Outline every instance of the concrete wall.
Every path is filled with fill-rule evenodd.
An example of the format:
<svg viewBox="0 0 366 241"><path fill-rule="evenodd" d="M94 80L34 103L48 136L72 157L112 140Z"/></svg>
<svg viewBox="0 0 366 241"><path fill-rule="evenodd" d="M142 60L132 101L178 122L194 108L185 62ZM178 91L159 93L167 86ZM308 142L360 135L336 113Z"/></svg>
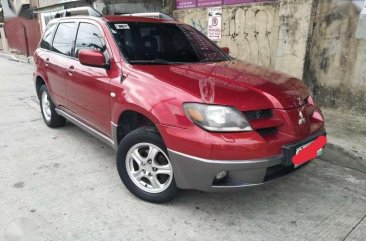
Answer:
<svg viewBox="0 0 366 241"><path fill-rule="evenodd" d="M175 6L175 0L93 0L93 5L100 13L111 15L115 14L116 15L125 13L148 12L163 12L171 14Z"/></svg>
<svg viewBox="0 0 366 241"><path fill-rule="evenodd" d="M304 71L304 65L308 46L309 36L312 30L314 15L314 0L281 0L279 5L278 16L279 21L278 28L278 42L276 50L275 63L274 67L278 70L285 72L298 78L302 79Z"/></svg>
<svg viewBox="0 0 366 241"><path fill-rule="evenodd" d="M21 10L23 5L30 4L30 1L28 0L10 0L9 2L15 11L15 12L18 16Z"/></svg>
<svg viewBox="0 0 366 241"><path fill-rule="evenodd" d="M229 47L231 55L236 58L254 63L272 67L302 79L306 52L308 41L308 37L312 24L311 20L312 18L313 0L284 0L282 1L227 6L223 6L222 33L222 40L217 43L223 47ZM207 33L207 8L197 8L195 9L178 10L174 11L174 15L177 19L193 26L203 33Z"/></svg>
<svg viewBox="0 0 366 241"><path fill-rule="evenodd" d="M306 66L305 81L310 85L320 104L329 107L336 108L361 114L366 116L366 40L360 40L355 38L355 33L357 26L359 15L359 10L350 1L340 0L333 0L323 1L319 0L317 5L315 22Z"/></svg>
<svg viewBox="0 0 366 241"><path fill-rule="evenodd" d="M9 4L9 1L7 0L0 0L2 4L3 16L4 19L14 17L16 17L15 12L11 8Z"/></svg>
<svg viewBox="0 0 366 241"><path fill-rule="evenodd" d="M3 39L5 38L5 34L4 30L2 26L0 26L0 51L5 51L4 46L4 41Z"/></svg>
<svg viewBox="0 0 366 241"><path fill-rule="evenodd" d="M37 8L45 7L49 6L63 3L67 2L78 1L76 0L31 0L30 3L32 7L39 7Z"/></svg>
<svg viewBox="0 0 366 241"><path fill-rule="evenodd" d="M277 3L255 3L257 4L234 6L223 6L222 33L222 40L217 43L222 47L229 47L232 56L242 60L252 61L251 62L268 66L274 66L274 56L277 43L277 14L278 8ZM207 32L207 8L195 8L197 9L178 10L174 11L174 16L181 21L191 25L200 31L206 34Z"/></svg>
<svg viewBox="0 0 366 241"><path fill-rule="evenodd" d="M162 1L163 0L132 0L134 1L128 0L106 0L104 1L107 6L108 15L109 14L120 14L125 13L144 12L159 12L163 8Z"/></svg>
<svg viewBox="0 0 366 241"><path fill-rule="evenodd" d="M6 38L5 31L3 26L0 26L0 37L1 35L0 40L1 50L5 52L8 52L9 50L8 43Z"/></svg>

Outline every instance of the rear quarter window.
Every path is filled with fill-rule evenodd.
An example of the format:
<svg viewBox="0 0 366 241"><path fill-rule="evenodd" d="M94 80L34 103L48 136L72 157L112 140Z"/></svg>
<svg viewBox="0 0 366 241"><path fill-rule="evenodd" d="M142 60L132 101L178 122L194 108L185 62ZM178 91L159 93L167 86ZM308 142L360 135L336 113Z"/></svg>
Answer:
<svg viewBox="0 0 366 241"><path fill-rule="evenodd" d="M40 46L41 48L51 50L52 46L52 39L55 29L57 25L55 24L51 24L46 30L41 41Z"/></svg>

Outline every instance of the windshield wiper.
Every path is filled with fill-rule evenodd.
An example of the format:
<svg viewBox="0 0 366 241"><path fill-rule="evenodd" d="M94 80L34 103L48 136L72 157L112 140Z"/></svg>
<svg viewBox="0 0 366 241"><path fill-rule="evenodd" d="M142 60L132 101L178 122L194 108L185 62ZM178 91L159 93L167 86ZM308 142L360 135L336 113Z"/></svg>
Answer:
<svg viewBox="0 0 366 241"><path fill-rule="evenodd" d="M202 59L198 62L204 63L208 62L212 62L215 61L209 58L204 58Z"/></svg>
<svg viewBox="0 0 366 241"><path fill-rule="evenodd" d="M230 59L225 60L223 59L214 59L208 58L204 58L198 61L201 63L212 63L210 62L214 63L218 62L229 61Z"/></svg>
<svg viewBox="0 0 366 241"><path fill-rule="evenodd" d="M172 62L162 59L154 59L152 60L130 60L130 63L143 64L165 64L169 65L170 64L175 64L179 62Z"/></svg>

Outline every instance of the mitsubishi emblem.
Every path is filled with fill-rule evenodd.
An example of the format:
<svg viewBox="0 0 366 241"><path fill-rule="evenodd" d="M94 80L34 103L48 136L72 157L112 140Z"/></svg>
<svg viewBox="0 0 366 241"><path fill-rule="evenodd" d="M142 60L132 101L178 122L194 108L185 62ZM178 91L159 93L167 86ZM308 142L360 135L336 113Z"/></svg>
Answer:
<svg viewBox="0 0 366 241"><path fill-rule="evenodd" d="M303 115L302 111L299 111L299 122L298 120L299 125L301 125L305 124L306 120Z"/></svg>

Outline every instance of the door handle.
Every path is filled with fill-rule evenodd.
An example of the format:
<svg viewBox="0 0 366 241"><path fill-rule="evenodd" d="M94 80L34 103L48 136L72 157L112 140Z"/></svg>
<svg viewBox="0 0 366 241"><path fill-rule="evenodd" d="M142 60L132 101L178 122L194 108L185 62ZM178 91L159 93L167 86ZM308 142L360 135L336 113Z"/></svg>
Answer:
<svg viewBox="0 0 366 241"><path fill-rule="evenodd" d="M73 65L71 65L70 67L69 65L68 72L70 76L73 74L73 73L75 69Z"/></svg>

